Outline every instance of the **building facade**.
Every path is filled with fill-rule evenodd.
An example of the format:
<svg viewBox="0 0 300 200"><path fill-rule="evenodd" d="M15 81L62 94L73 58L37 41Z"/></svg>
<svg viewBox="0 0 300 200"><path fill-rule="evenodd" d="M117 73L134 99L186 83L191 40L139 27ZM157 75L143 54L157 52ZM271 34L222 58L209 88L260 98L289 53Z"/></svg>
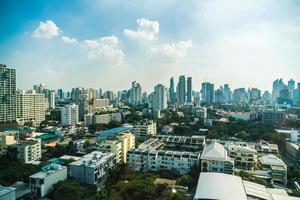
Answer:
<svg viewBox="0 0 300 200"><path fill-rule="evenodd" d="M74 104L69 104L71 105L66 105L66 106L62 108L61 113L61 123L64 125L73 125L73 126L77 124L79 120L79 109L78 105Z"/></svg>

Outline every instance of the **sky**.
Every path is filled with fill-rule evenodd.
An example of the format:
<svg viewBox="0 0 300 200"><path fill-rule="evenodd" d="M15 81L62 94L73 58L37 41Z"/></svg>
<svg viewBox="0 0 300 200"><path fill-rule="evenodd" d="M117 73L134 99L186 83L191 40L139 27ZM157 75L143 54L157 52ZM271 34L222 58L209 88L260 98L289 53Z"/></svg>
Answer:
<svg viewBox="0 0 300 200"><path fill-rule="evenodd" d="M229 83L232 89L242 87L256 87L262 90L271 89L273 81L278 78L282 78L287 82L290 78L300 83L300 2L296 0L194 0L187 1L177 0L165 0L161 1L153 0L75 0L71 1L63 0L28 0L24 1L14 0L0 0L0 16L0 63L4 64L17 70L17 87L23 89L31 89L33 84L44 83L51 89L79 87L101 88L115 91L130 88L132 80L139 82L144 90L151 92L156 84L161 83L168 87L170 77L174 76L177 83L179 75L193 76L193 89L199 92L202 82L206 81L214 83L216 88L225 83Z"/></svg>

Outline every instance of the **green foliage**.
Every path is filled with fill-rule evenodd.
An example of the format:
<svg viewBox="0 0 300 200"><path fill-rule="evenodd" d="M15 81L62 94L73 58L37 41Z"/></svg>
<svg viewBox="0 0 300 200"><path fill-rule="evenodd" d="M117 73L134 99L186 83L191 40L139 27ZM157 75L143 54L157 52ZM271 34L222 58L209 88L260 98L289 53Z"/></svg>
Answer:
<svg viewBox="0 0 300 200"><path fill-rule="evenodd" d="M77 181L73 180L67 180L63 181L59 181L57 184L54 185L53 200L59 200L63 199L72 200L79 200L86 199L86 194L85 190Z"/></svg>
<svg viewBox="0 0 300 200"><path fill-rule="evenodd" d="M17 159L16 154L12 153L8 153L0 158L0 185L7 186L11 185L17 181L21 181L28 182L28 177L33 174L37 172L41 169L42 165L37 165L27 164L20 162Z"/></svg>
<svg viewBox="0 0 300 200"><path fill-rule="evenodd" d="M243 180L254 182L265 186L268 187L269 187L269 185L266 180L256 177L255 177L251 174L245 171L241 170L238 174Z"/></svg>
<svg viewBox="0 0 300 200"><path fill-rule="evenodd" d="M288 169L287 173L288 177L287 177L289 181L293 181L297 180L300 176L300 172L294 165L290 165L289 167L288 165Z"/></svg>

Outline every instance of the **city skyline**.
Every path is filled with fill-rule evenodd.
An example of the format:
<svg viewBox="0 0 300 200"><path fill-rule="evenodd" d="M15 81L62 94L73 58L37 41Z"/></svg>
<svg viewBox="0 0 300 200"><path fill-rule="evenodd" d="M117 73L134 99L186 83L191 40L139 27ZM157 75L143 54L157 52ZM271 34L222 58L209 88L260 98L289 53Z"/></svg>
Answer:
<svg viewBox="0 0 300 200"><path fill-rule="evenodd" d="M2 2L1 9L3 16L0 23L5 29L0 35L0 59L3 64L17 69L17 87L23 89L30 89L33 85L41 82L46 84L50 88L57 88L69 89L73 87L83 87L102 88L117 91L130 87L132 81L137 80L145 91L153 91L154 86L159 83L169 87L169 77L183 75L193 78L193 90L199 91L203 82L215 83L215 89L227 82L232 89L242 87L258 88L271 91L273 81L282 77L286 82L291 78L298 82L300 78L300 62L297 54L300 50L299 29L299 19L300 5L294 1L282 1L276 4L271 1L258 1L244 2L238 1L227 3L223 1L194 1L188 4L171 1L159 2L146 1L142 6L136 1L127 2L109 1L76 1L71 7L67 2L55 1L43 2L33 1L37 6L32 6L28 3L17 3L13 1ZM16 15L12 20L8 20L12 14Z"/></svg>

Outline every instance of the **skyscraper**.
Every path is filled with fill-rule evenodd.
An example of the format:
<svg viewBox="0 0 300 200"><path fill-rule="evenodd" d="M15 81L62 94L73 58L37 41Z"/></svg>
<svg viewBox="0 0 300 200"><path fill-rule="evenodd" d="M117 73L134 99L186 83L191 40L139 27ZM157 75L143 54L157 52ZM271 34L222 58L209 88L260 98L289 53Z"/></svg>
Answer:
<svg viewBox="0 0 300 200"><path fill-rule="evenodd" d="M223 89L223 94L226 102L230 102L231 100L231 92L230 88L228 84L224 84Z"/></svg>
<svg viewBox="0 0 300 200"><path fill-rule="evenodd" d="M11 123L16 121L16 70L14 69L7 68L7 66L2 64L0 64L0 123Z"/></svg>
<svg viewBox="0 0 300 200"><path fill-rule="evenodd" d="M192 101L192 77L188 77L187 80L187 102L191 103Z"/></svg>
<svg viewBox="0 0 300 200"><path fill-rule="evenodd" d="M295 88L295 81L292 79L291 78L288 82L288 86L289 96L290 99L293 99L293 96Z"/></svg>
<svg viewBox="0 0 300 200"><path fill-rule="evenodd" d="M160 84L159 84L154 87L153 102L153 107L154 109L163 110L167 108L167 89L164 85Z"/></svg>
<svg viewBox="0 0 300 200"><path fill-rule="evenodd" d="M276 102L277 98L280 97L280 91L284 88L284 84L282 79L278 79L273 82L272 98L273 102Z"/></svg>
<svg viewBox="0 0 300 200"><path fill-rule="evenodd" d="M174 77L171 77L170 82L169 93L170 97L170 101L173 102L176 100L175 92L174 83Z"/></svg>
<svg viewBox="0 0 300 200"><path fill-rule="evenodd" d="M177 93L178 97L178 101L183 103L186 102L186 89L185 76L181 75L179 78L178 86L177 90L178 89Z"/></svg>
<svg viewBox="0 0 300 200"><path fill-rule="evenodd" d="M209 105L213 104L214 100L214 94L215 96L214 88L214 84L208 82L204 82L203 84L202 82L201 96L202 102L203 102Z"/></svg>
<svg viewBox="0 0 300 200"><path fill-rule="evenodd" d="M132 81L132 86L130 90L130 99L129 99L131 104L136 105L141 104L142 102L142 89L140 84L135 81L133 83Z"/></svg>

